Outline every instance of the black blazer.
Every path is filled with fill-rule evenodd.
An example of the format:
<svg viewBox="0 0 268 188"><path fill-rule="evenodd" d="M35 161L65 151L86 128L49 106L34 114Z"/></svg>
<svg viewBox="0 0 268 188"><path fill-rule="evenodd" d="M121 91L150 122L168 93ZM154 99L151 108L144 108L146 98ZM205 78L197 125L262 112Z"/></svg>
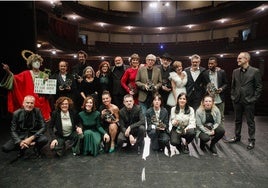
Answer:
<svg viewBox="0 0 268 188"><path fill-rule="evenodd" d="M132 129L141 126L145 126L145 121L144 114L142 114L142 111L139 105L135 105L135 103L133 107L129 112L126 107L121 108L119 112L119 118L120 130L122 133L126 133L125 132L129 125L131 128ZM129 116L130 114L130 118Z"/></svg>
<svg viewBox="0 0 268 188"><path fill-rule="evenodd" d="M241 67L234 70L232 75L231 92L231 98L235 103L240 102L244 102L245 104L254 103L258 100L261 94L262 88L262 84L261 75L259 69L249 66L244 74L243 79L240 77L242 73Z"/></svg>
<svg viewBox="0 0 268 188"><path fill-rule="evenodd" d="M54 79L58 80L57 81L56 95L55 99L56 101L59 97L64 96L68 97L74 100L75 99L75 95L77 95L78 94L77 89L77 85L73 75L69 73L66 74L66 81L71 82L71 86L70 84L71 90L60 90L59 88L65 84L68 84L69 86L69 83L65 82L62 80L60 75L59 72L54 74L49 78Z"/></svg>
<svg viewBox="0 0 268 188"><path fill-rule="evenodd" d="M62 126L61 115L60 110L54 110L52 113L49 129L49 132L52 140L53 140L58 137L63 138L63 133ZM72 124L72 131L76 131L76 127L78 124L78 117L76 113L74 111L70 110L69 111L70 117Z"/></svg>
<svg viewBox="0 0 268 188"><path fill-rule="evenodd" d="M186 89L188 97L191 98L191 96L194 92L196 97L197 95L200 98L202 98L204 95L206 91L206 87L209 82L209 79L204 73L206 69L203 67L199 67L200 71L200 73L195 82L191 74L191 67L188 67L184 69L187 74L187 79Z"/></svg>
<svg viewBox="0 0 268 188"><path fill-rule="evenodd" d="M32 127L26 127L25 122L25 115L26 111L22 108L17 110L13 113L13 115L11 123L11 136L15 144L17 144L21 142L21 140L32 135L35 135L35 137L39 137L41 135L45 133L46 129L45 123L42 115L40 109L36 108L35 107L32 111Z"/></svg>
<svg viewBox="0 0 268 188"><path fill-rule="evenodd" d="M222 90L222 91L219 95L222 101L224 102L225 96L225 92L227 88L228 84L228 80L227 79L226 72L222 69L220 69L216 71L217 73L217 80L218 88L221 88ZM210 70L209 69L204 72L205 76L209 78L209 74Z"/></svg>

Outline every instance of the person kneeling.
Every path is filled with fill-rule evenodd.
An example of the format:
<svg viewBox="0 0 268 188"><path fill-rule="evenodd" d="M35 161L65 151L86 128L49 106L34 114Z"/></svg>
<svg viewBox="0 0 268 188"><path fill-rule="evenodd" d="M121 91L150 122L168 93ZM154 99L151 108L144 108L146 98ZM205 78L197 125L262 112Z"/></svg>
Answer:
<svg viewBox="0 0 268 188"><path fill-rule="evenodd" d="M144 116L141 109L139 105L135 105L134 102L133 96L129 94L126 94L123 99L124 107L120 109L119 114L119 124L120 132L118 136L117 143L119 148L122 148L123 144L126 143L132 146L136 146L138 154L141 154L144 146L145 128L145 121Z"/></svg>
<svg viewBox="0 0 268 188"><path fill-rule="evenodd" d="M200 139L200 146L201 150L205 150L206 143L211 139L210 147L209 148L213 155L217 155L216 143L224 136L225 132L224 128L220 125L221 123L221 115L219 110L214 103L214 100L212 96L205 96L201 102L201 106L197 109L196 114L197 133L197 137L201 138Z"/></svg>
<svg viewBox="0 0 268 188"><path fill-rule="evenodd" d="M147 130L148 136L150 137L151 141L151 149L155 151L164 151L165 147L167 147L169 157L171 154L170 149L170 145L169 141L170 141L168 126L169 119L168 116L168 112L166 108L162 107L162 98L160 94L156 93L155 95L154 93L152 107L149 108L146 113L146 118L148 127Z"/></svg>
<svg viewBox="0 0 268 188"><path fill-rule="evenodd" d="M82 130L81 128L77 126L78 122L78 120L77 116L73 110L72 109L73 105L73 101L70 98L66 97L61 97L57 99L55 106L56 109L53 111L49 130L52 140L50 145L50 149L56 152L57 156L61 156L64 154L65 150L65 142L68 140L72 141L71 142L73 155L79 155L80 153L80 140L83 136Z"/></svg>
<svg viewBox="0 0 268 188"><path fill-rule="evenodd" d="M195 136L195 127L196 129L195 116L194 109L188 105L187 101L187 97L186 93L180 93L177 98L176 106L172 107L171 110L171 118L170 116L172 126L171 133L170 131L171 137L171 145L176 146L177 149L181 152L188 154L189 152L188 144L191 143ZM184 145L182 142L182 138L185 138L186 142Z"/></svg>
<svg viewBox="0 0 268 188"><path fill-rule="evenodd" d="M12 138L6 143L2 146L2 151L9 152L15 150L19 150L18 158L24 155L26 149L33 147L37 155L41 157L41 149L48 143L48 138L44 134L46 130L45 123L43 117L39 108L34 108L35 100L34 96L28 95L25 96L22 104L23 108L18 109L13 113L13 117L11 123L11 134Z"/></svg>

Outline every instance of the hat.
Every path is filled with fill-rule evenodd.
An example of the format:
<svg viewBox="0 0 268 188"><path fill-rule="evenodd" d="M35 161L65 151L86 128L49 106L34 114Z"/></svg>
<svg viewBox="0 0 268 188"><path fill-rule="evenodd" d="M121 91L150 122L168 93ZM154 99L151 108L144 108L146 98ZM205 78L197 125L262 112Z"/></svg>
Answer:
<svg viewBox="0 0 268 188"><path fill-rule="evenodd" d="M152 54L148 54L146 57L146 60L149 59L156 61L156 56Z"/></svg>
<svg viewBox="0 0 268 188"><path fill-rule="evenodd" d="M164 53L160 58L165 59L163 58L173 61L173 59L168 53Z"/></svg>

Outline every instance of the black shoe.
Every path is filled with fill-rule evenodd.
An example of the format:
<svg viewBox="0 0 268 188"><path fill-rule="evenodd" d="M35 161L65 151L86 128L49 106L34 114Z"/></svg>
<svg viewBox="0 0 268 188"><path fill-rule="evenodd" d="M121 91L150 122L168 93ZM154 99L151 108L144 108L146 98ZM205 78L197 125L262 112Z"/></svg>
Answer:
<svg viewBox="0 0 268 188"><path fill-rule="evenodd" d="M210 147L210 151L211 151L213 155L217 155L217 150L215 144L211 144Z"/></svg>
<svg viewBox="0 0 268 188"><path fill-rule="evenodd" d="M207 150L205 149L206 145L207 144L201 141L200 142L200 149L203 151Z"/></svg>
<svg viewBox="0 0 268 188"><path fill-rule="evenodd" d="M24 149L20 149L17 155L17 158L23 158L25 154L25 150Z"/></svg>
<svg viewBox="0 0 268 188"><path fill-rule="evenodd" d="M137 154L140 155L141 155L141 147L139 145L137 148Z"/></svg>
<svg viewBox="0 0 268 188"><path fill-rule="evenodd" d="M253 141L249 141L249 143L247 147L248 150L250 150L254 148L255 144L255 142Z"/></svg>
<svg viewBox="0 0 268 188"><path fill-rule="evenodd" d="M240 142L240 137L235 137L233 138L228 141L229 143L233 143Z"/></svg>
<svg viewBox="0 0 268 188"><path fill-rule="evenodd" d="M188 144L182 146L183 150L184 155L185 154L189 154L189 151Z"/></svg>
<svg viewBox="0 0 268 188"><path fill-rule="evenodd" d="M225 135L222 137L222 141L226 143L229 142L229 141Z"/></svg>

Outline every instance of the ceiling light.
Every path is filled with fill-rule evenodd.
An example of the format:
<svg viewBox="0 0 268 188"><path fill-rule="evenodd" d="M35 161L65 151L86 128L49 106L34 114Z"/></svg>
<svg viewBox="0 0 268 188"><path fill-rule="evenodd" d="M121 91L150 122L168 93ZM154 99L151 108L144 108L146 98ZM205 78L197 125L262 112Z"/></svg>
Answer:
<svg viewBox="0 0 268 188"><path fill-rule="evenodd" d="M127 29L130 30L133 28L130 26L128 26Z"/></svg>
<svg viewBox="0 0 268 188"><path fill-rule="evenodd" d="M105 24L104 23L100 23L100 26L103 27L104 27Z"/></svg>
<svg viewBox="0 0 268 188"><path fill-rule="evenodd" d="M168 1L167 3L164 4L164 6L168 7L170 5Z"/></svg>
<svg viewBox="0 0 268 188"><path fill-rule="evenodd" d="M257 51L256 50L256 54L259 54L261 52Z"/></svg>
<svg viewBox="0 0 268 188"><path fill-rule="evenodd" d="M39 43L37 43L37 48L40 48L41 46L41 44Z"/></svg>
<svg viewBox="0 0 268 188"><path fill-rule="evenodd" d="M163 29L163 27L159 27L159 30L162 31Z"/></svg>
<svg viewBox="0 0 268 188"><path fill-rule="evenodd" d="M220 57L223 57L223 54L221 54Z"/></svg>
<svg viewBox="0 0 268 188"><path fill-rule="evenodd" d="M221 19L220 22L223 23L227 20L224 19Z"/></svg>
<svg viewBox="0 0 268 188"><path fill-rule="evenodd" d="M154 8L158 7L157 6L157 3L155 2L152 3L151 4L150 2L149 7Z"/></svg>
<svg viewBox="0 0 268 188"><path fill-rule="evenodd" d="M54 56L56 54L56 50L52 50L51 52Z"/></svg>
<svg viewBox="0 0 268 188"><path fill-rule="evenodd" d="M104 56L102 56L101 59L104 60Z"/></svg>
<svg viewBox="0 0 268 188"><path fill-rule="evenodd" d="M78 58L77 57L76 53L75 55L73 55L74 58Z"/></svg>
<svg viewBox="0 0 268 188"><path fill-rule="evenodd" d="M188 29L189 27L190 29L194 26L192 25L188 25Z"/></svg>
<svg viewBox="0 0 268 188"><path fill-rule="evenodd" d="M74 15L72 17L73 20L76 20L77 17Z"/></svg>

